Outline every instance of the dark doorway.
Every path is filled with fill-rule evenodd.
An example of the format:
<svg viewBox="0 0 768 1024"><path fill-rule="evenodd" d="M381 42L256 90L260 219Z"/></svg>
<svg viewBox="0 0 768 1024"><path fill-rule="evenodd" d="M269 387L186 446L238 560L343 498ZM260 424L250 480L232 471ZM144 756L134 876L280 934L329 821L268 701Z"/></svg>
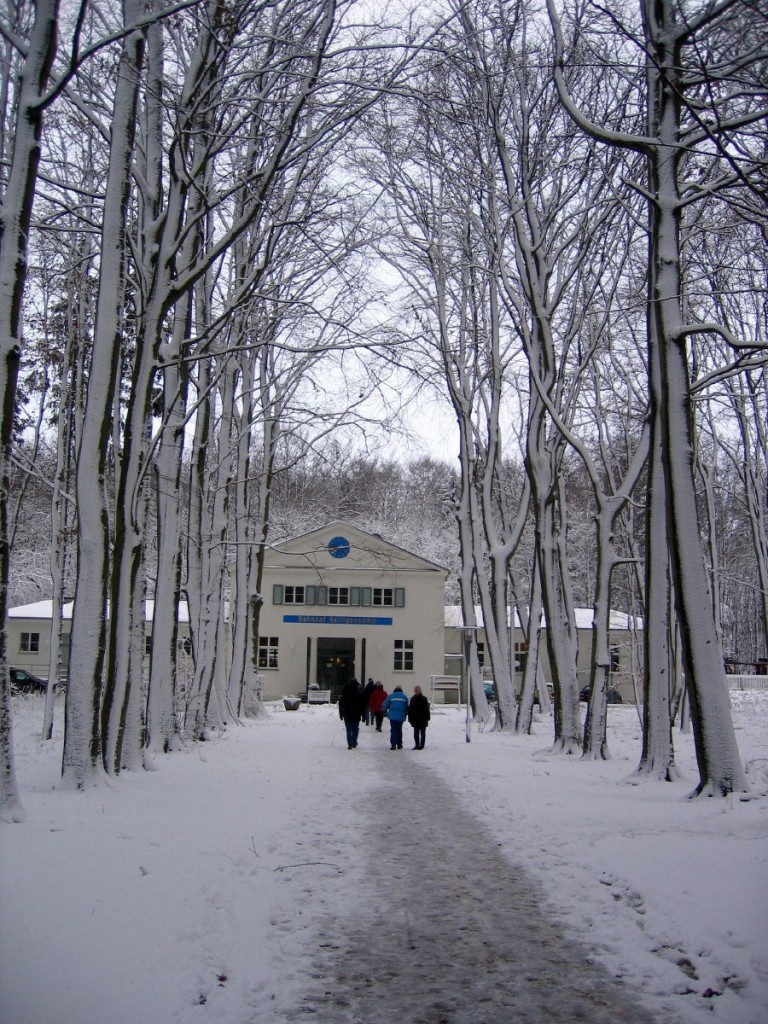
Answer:
<svg viewBox="0 0 768 1024"><path fill-rule="evenodd" d="M354 676L355 652L355 638L329 638L319 637L317 641L317 680L321 689L331 689L331 700L337 700L340 693L347 681Z"/></svg>

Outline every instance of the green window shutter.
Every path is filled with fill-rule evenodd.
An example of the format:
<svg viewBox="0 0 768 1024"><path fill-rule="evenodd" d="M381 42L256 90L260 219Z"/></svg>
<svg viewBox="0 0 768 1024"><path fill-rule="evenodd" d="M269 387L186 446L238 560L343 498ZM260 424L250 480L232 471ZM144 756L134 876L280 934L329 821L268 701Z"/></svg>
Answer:
<svg viewBox="0 0 768 1024"><path fill-rule="evenodd" d="M319 605L327 605L327 586L317 586L317 599L316 603Z"/></svg>
<svg viewBox="0 0 768 1024"><path fill-rule="evenodd" d="M308 585L305 589L305 603L308 605L315 605L317 602L317 587L313 585Z"/></svg>
<svg viewBox="0 0 768 1024"><path fill-rule="evenodd" d="M394 588L394 606L400 608L405 607L405 589L401 587L396 587L398 588Z"/></svg>
<svg viewBox="0 0 768 1024"><path fill-rule="evenodd" d="M349 602L350 606L360 606L361 602L361 588L358 586L354 586L349 588Z"/></svg>
<svg viewBox="0 0 768 1024"><path fill-rule="evenodd" d="M273 584L273 605L283 605L283 598L284 590L283 585L277 584Z"/></svg>
<svg viewBox="0 0 768 1024"><path fill-rule="evenodd" d="M361 587L361 603L363 606L370 607L372 604L372 587Z"/></svg>

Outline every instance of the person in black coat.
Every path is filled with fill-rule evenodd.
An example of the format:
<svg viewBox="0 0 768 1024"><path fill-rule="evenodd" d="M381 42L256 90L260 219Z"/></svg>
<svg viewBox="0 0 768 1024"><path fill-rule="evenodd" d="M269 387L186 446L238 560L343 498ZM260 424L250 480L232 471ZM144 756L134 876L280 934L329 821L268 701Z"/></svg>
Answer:
<svg viewBox="0 0 768 1024"><path fill-rule="evenodd" d="M369 706L370 698L375 688L375 684L373 679L369 678L364 690L365 703L364 718L365 724L369 725L373 724L373 715Z"/></svg>
<svg viewBox="0 0 768 1024"><path fill-rule="evenodd" d="M348 749L357 748L360 722L365 713L365 700L363 692L357 680L353 678L343 687L339 700L339 715L345 724L348 745Z"/></svg>
<svg viewBox="0 0 768 1024"><path fill-rule="evenodd" d="M419 686L415 686L413 696L410 701L408 709L408 720L414 731L414 749L424 749L427 725L430 719L430 706L429 701Z"/></svg>

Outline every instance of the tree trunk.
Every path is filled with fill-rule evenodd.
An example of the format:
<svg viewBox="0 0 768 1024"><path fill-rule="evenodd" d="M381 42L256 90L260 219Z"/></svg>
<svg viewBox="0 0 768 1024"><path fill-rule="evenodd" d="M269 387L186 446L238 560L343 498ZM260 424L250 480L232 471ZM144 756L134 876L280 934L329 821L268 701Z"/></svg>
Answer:
<svg viewBox="0 0 768 1024"><path fill-rule="evenodd" d="M145 745L149 759L158 753L175 749L180 745L175 708L177 693L178 625L181 594L181 479L184 445L184 415L186 404L186 383L182 381L178 364L174 363L163 368L163 391L164 413L157 453L154 462L157 511L157 566L146 724Z"/></svg>
<svg viewBox="0 0 768 1024"><path fill-rule="evenodd" d="M649 343L652 364L657 358L659 367L657 403L661 413L663 466L666 489L671 568L687 689L689 694L700 780L696 793L710 795L744 791L748 788L733 729L721 646L715 623L697 509L694 470L693 417L687 355L687 337L681 309L682 283L681 279L679 165L682 154L679 144L681 97L681 32L670 5L643 1L648 49L649 134L661 141L648 152L651 229L649 280Z"/></svg>
<svg viewBox="0 0 768 1024"><path fill-rule="evenodd" d="M121 355L128 211L140 71L144 54L144 38L140 32L132 32L124 41L112 120L109 168L104 204L99 285L93 346L81 440L77 461L76 488L78 511L78 575L72 623L62 773L65 783L82 789L88 776L102 773L102 751L101 703L107 639L107 610L110 576L110 524L106 492L107 454ZM123 11L126 26L138 19L143 8L137 0L128 0Z"/></svg>
<svg viewBox="0 0 768 1024"><path fill-rule="evenodd" d="M9 527L10 465L21 343L21 303L26 281L28 236L39 164L45 94L57 46L59 0L39 0L35 6L35 18L28 49L19 77L17 115L11 160L0 216L0 624L0 787L0 819L19 821L23 816L14 769L8 646L6 627L10 565Z"/></svg>
<svg viewBox="0 0 768 1024"><path fill-rule="evenodd" d="M667 514L666 487L663 472L661 426L657 404L653 401L651 407L651 445L647 488L645 588L643 704L643 735L641 756L637 773L673 782L676 777L672 731L672 697L675 674L671 649L669 550L667 535Z"/></svg>

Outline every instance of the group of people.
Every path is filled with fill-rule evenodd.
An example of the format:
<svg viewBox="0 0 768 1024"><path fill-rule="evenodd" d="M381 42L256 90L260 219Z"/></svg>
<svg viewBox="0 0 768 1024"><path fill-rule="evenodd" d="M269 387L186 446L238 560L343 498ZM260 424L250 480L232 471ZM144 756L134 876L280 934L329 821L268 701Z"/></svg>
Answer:
<svg viewBox="0 0 768 1024"><path fill-rule="evenodd" d="M402 749L403 743L402 729L406 719L412 727L414 734L414 749L424 749L427 725L430 719L430 703L418 685L414 687L414 695L409 699L400 685L395 686L391 694L387 694L382 683L369 679L365 688L353 677L343 688L338 705L340 718L344 721L349 749L357 748L360 723L375 724L376 731L381 732L384 718L388 718L390 726L390 746L391 750Z"/></svg>

